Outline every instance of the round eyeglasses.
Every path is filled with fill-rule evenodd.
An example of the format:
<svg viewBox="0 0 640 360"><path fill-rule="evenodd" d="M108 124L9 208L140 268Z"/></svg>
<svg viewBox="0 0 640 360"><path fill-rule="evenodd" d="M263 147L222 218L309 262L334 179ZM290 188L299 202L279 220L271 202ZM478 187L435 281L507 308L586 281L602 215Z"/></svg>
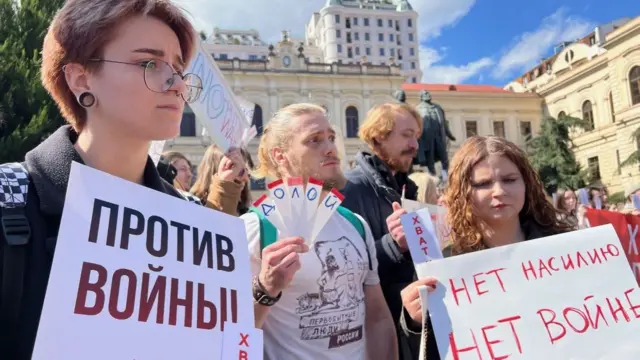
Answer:
<svg viewBox="0 0 640 360"><path fill-rule="evenodd" d="M166 93L174 84L177 76L181 78L185 83L185 91L181 92L180 94L184 101L188 103L192 103L198 99L203 88L201 79L197 74L189 73L184 75L174 71L171 65L162 60L149 60L133 63L102 59L92 59L89 61L100 62L105 62L140 66L144 68L144 81L146 86L150 91L158 93Z"/></svg>

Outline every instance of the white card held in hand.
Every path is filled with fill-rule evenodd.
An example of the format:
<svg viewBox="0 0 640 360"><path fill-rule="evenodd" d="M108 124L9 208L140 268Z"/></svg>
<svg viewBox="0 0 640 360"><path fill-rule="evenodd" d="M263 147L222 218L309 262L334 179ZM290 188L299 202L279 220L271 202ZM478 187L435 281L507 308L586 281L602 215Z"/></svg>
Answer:
<svg viewBox="0 0 640 360"><path fill-rule="evenodd" d="M334 213L340 205L344 199L344 197L339 191L334 188L323 200L318 207L313 227L312 234L310 238L307 242L307 244L312 244L315 240L317 236Z"/></svg>
<svg viewBox="0 0 640 360"><path fill-rule="evenodd" d="M263 360L263 334L261 329L251 328L234 323L226 323L223 335L222 353L220 359L257 360Z"/></svg>
<svg viewBox="0 0 640 360"><path fill-rule="evenodd" d="M594 196L594 204L596 209L601 210L602 208L602 201L600 196Z"/></svg>
<svg viewBox="0 0 640 360"><path fill-rule="evenodd" d="M307 182L305 192L305 217L304 224L305 234L301 235L305 240L311 237L316 216L322 191L323 181L310 177Z"/></svg>
<svg viewBox="0 0 640 360"><path fill-rule="evenodd" d="M581 206L582 205L588 206L589 204L588 194L586 190L587 189L582 188L578 190L578 195Z"/></svg>
<svg viewBox="0 0 640 360"><path fill-rule="evenodd" d="M276 207L287 229L292 230L294 229L289 229L293 222L291 216L290 203L286 186L283 179L278 179L266 185L270 193L270 197L274 202ZM281 235L284 237L293 236L293 234L287 233Z"/></svg>
<svg viewBox="0 0 640 360"><path fill-rule="evenodd" d="M305 211L306 213L305 199L304 182L302 177L292 177L287 179L287 186L292 222L286 225L291 228L291 235L305 237L305 231L306 225L303 220L306 218Z"/></svg>
<svg viewBox="0 0 640 360"><path fill-rule="evenodd" d="M632 197L634 208L640 210L640 194L633 194Z"/></svg>
<svg viewBox="0 0 640 360"><path fill-rule="evenodd" d="M266 194L263 194L260 198L253 203L253 207L257 209L260 213L279 230L281 236L285 236L288 232L287 228L280 215L277 207L274 203L272 199L268 198Z"/></svg>
<svg viewBox="0 0 640 360"><path fill-rule="evenodd" d="M443 258L432 217L427 207L414 212L408 213L401 216L401 221L403 229L405 233L406 239L414 264L417 264Z"/></svg>

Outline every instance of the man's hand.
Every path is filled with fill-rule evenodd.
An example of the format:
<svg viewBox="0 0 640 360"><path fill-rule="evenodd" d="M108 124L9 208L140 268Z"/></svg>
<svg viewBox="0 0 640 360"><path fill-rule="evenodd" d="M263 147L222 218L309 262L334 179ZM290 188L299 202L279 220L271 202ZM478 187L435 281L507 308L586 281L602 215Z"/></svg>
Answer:
<svg viewBox="0 0 640 360"><path fill-rule="evenodd" d="M267 292L269 296L275 297L283 290L289 286L295 274L300 268L299 254L307 252L309 248L301 237L293 237L280 240L264 248L262 252L262 265L259 277L260 282Z"/></svg>
<svg viewBox="0 0 640 360"><path fill-rule="evenodd" d="M401 291L401 296L403 305L413 320L418 323L422 324L422 302L420 298L418 288L421 286L426 286L429 291L433 291L437 282L437 279L433 277L427 277L413 282Z"/></svg>
<svg viewBox="0 0 640 360"><path fill-rule="evenodd" d="M398 246L403 253L409 250L408 247L404 231L403 230L400 217L408 212L404 209L403 209L399 203L395 202L392 205L394 211L386 220L387 225L391 236Z"/></svg>
<svg viewBox="0 0 640 360"><path fill-rule="evenodd" d="M244 158L239 150L235 149L230 152L223 157L218 165L218 168L216 174L220 179L228 181L237 181L242 183L248 181L248 172L246 168L246 164Z"/></svg>

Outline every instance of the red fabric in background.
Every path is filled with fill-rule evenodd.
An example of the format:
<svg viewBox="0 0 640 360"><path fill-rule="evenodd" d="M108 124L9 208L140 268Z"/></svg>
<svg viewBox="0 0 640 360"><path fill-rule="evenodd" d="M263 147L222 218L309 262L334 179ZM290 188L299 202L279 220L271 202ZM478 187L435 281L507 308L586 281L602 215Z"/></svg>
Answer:
<svg viewBox="0 0 640 360"><path fill-rule="evenodd" d="M640 225L640 216L607 211L603 210L587 209L586 216L591 227L609 224L613 225L620 239L621 243L639 285L640 283L640 255L639 251Z"/></svg>

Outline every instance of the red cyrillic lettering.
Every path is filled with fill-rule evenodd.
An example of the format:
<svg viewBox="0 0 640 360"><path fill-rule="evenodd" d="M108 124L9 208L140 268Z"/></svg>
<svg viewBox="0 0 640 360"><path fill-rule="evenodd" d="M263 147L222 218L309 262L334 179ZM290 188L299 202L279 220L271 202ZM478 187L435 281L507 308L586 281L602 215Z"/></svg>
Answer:
<svg viewBox="0 0 640 360"><path fill-rule="evenodd" d="M459 306L458 292L464 291L470 304L472 303L471 298L467 288L466 282L465 282L464 278L461 279L462 283L462 287L461 288L457 288L455 287L453 279L450 279L450 286L452 290L453 294L455 300L457 305Z"/></svg>
<svg viewBox="0 0 640 360"><path fill-rule="evenodd" d="M186 290L184 299L178 298L179 280L175 278L171 278L171 285L169 307L169 324L175 326L177 322L177 316L178 306L183 306L185 310L184 325L186 327L192 327L193 309L193 281L186 281Z"/></svg>
<svg viewBox="0 0 640 360"><path fill-rule="evenodd" d="M416 228L415 226L415 231L416 235L421 235L423 232L423 230L421 226L417 226Z"/></svg>
<svg viewBox="0 0 640 360"><path fill-rule="evenodd" d="M577 267L580 268L583 266L580 264L588 265L587 262L583 256L581 252L577 252L576 256L577 258Z"/></svg>
<svg viewBox="0 0 640 360"><path fill-rule="evenodd" d="M473 275L474 284L476 289L476 291L479 296L488 292L489 291L485 290L481 291L478 286L486 282L485 280L478 281L477 277L480 275L484 275L484 273L478 273Z"/></svg>
<svg viewBox="0 0 640 360"><path fill-rule="evenodd" d="M164 319L165 298L166 290L166 276L158 276L154 283L153 288L149 292L150 278L150 274L145 272L144 271L142 279L140 308L139 312L138 321L146 322L155 302L157 304L156 323L159 324L164 324Z"/></svg>
<svg viewBox="0 0 640 360"><path fill-rule="evenodd" d="M526 279L526 280L530 280L529 277L528 273L531 272L533 275L533 279L535 280L537 279L537 275L532 262L530 261L528 261L528 268L523 261L522 265L521 263L522 270Z"/></svg>
<svg viewBox="0 0 640 360"><path fill-rule="evenodd" d="M576 332L579 333L583 333L587 331L589 327L589 321L587 317L583 312L576 308L570 307L563 309L563 316L566 321L571 328ZM579 315L582 319L584 323L582 328L580 329L573 325L572 321L569 319L568 315L571 311Z"/></svg>
<svg viewBox="0 0 640 360"><path fill-rule="evenodd" d="M629 310L632 311L635 317L636 318L640 318L640 313L637 312L637 309L640 309L640 305L636 305L632 304L632 302L629 296L629 294L636 290L635 288L630 288L632 289L627 290L624 292L626 299L629 304L630 308Z"/></svg>
<svg viewBox="0 0 640 360"><path fill-rule="evenodd" d="M498 323L503 323L508 322L510 325L519 353L522 354L522 349L516 329L513 323L514 321L522 319L521 318L521 316L517 315L515 316L514 316L498 320Z"/></svg>
<svg viewBox="0 0 640 360"><path fill-rule="evenodd" d="M453 355L454 360L459 360L461 353L470 351L475 350L477 354L479 359L482 360L482 357L475 335L472 330L470 330L474 345L469 347L463 348L458 349L453 333L450 333L449 336L450 345Z"/></svg>
<svg viewBox="0 0 640 360"><path fill-rule="evenodd" d="M239 346L243 346L250 347L249 343L248 342L249 334L246 334L240 333L241 340L240 341Z"/></svg>
<svg viewBox="0 0 640 360"><path fill-rule="evenodd" d="M598 324L599 319L602 318L607 326L609 326L607 319L604 316L604 314L600 305L596 304L596 314L595 321L591 316L591 314L587 306L586 302L590 299L594 298L592 294L584 298L585 303L584 308L588 318L589 318L590 324L592 328L597 329L598 329L599 325Z"/></svg>
<svg viewBox="0 0 640 360"><path fill-rule="evenodd" d="M503 282L500 276L499 271L502 271L506 269L504 268L497 268L499 269L494 269L487 272L487 274L495 274L497 280L503 292L506 292Z"/></svg>
<svg viewBox="0 0 640 360"><path fill-rule="evenodd" d="M74 311L75 314L88 315L90 316L99 314L103 308L105 300L105 295L102 288L106 283L107 279L107 271L103 266L88 262L83 262L78 288L77 296ZM86 305L87 295L89 291L93 292L96 296L96 300L93 306ZM97 273L97 278L95 283L89 283L92 271Z"/></svg>
<svg viewBox="0 0 640 360"><path fill-rule="evenodd" d="M539 260L539 277L542 278L543 278L543 270L546 271L551 277L552 273L550 271L546 266L545 262L543 260Z"/></svg>
<svg viewBox="0 0 640 360"><path fill-rule="evenodd" d="M128 269L119 269L114 272L111 287L108 310L112 317L118 320L125 320L131 317L135 309L135 296L137 281L135 273ZM126 299L124 310L120 311L118 308L118 302L121 283L123 277L127 277L127 284L125 300Z"/></svg>
<svg viewBox="0 0 640 360"><path fill-rule="evenodd" d="M624 318L627 322L631 321L629 316L624 309L624 308L621 301L616 297L614 298L617 303L617 309L614 309L609 298L607 298L607 302L611 313L615 320L617 324L618 322L618 312L622 312Z"/></svg>
<svg viewBox="0 0 640 360"><path fill-rule="evenodd" d="M239 350L239 360L248 360L248 354L247 352L243 350Z"/></svg>
<svg viewBox="0 0 640 360"><path fill-rule="evenodd" d="M95 199L93 208L88 241L96 244L99 232L101 213L102 208L107 208L110 210L108 224L106 245L113 247L115 244L116 229L118 217L118 213L119 205L104 201L99 199Z"/></svg>
<svg viewBox="0 0 640 360"><path fill-rule="evenodd" d="M547 264L550 269L556 272L559 271L559 268L555 267L553 262L555 259L555 257L550 257L548 260Z"/></svg>
<svg viewBox="0 0 640 360"><path fill-rule="evenodd" d="M215 306L211 301L205 300L205 285L201 283L198 283L197 293L198 291L197 300L197 328L202 329L211 329L215 328L217 321L217 310ZM209 309L209 321L205 320L205 309Z"/></svg>
<svg viewBox="0 0 640 360"><path fill-rule="evenodd" d="M413 224L413 225L420 224L419 218L418 216L414 216L413 218L412 216Z"/></svg>
<svg viewBox="0 0 640 360"><path fill-rule="evenodd" d="M425 239L423 238L425 237L420 237L419 241L419 245L421 246L425 245L424 246L428 245Z"/></svg>
<svg viewBox="0 0 640 360"><path fill-rule="evenodd" d="M562 256L561 257L562 262L564 270L574 269L574 264L570 254L567 254L566 258Z"/></svg>
<svg viewBox="0 0 640 360"><path fill-rule="evenodd" d="M492 360L502 360L508 358L509 355L505 356L496 357L493 350L493 345L495 345L503 342L503 340L489 340L487 335L487 331L496 327L496 325L488 325L490 326L485 326L481 328L481 329L485 343L487 347Z"/></svg>
<svg viewBox="0 0 640 360"><path fill-rule="evenodd" d="M593 249L592 252L588 251L587 252L588 257L592 264L598 263L602 263L602 261L600 258L600 254L598 253L598 249Z"/></svg>
<svg viewBox="0 0 640 360"><path fill-rule="evenodd" d="M556 317L556 313L550 309L540 309L537 313L540 317L545 327L548 334L550 340L552 344L561 339L566 335L566 329L563 324L559 323L560 322L555 321ZM551 324L561 327L561 333L556 336L552 335L549 325L553 325ZM551 313L551 319L547 320L543 314L543 312Z"/></svg>

